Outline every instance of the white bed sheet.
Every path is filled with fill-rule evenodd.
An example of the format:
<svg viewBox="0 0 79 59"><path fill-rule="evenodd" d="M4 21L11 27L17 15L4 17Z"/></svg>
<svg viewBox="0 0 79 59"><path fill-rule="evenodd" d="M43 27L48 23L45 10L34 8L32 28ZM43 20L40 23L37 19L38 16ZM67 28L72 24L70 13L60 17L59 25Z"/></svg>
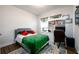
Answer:
<svg viewBox="0 0 79 59"><path fill-rule="evenodd" d="M36 33L34 34L29 34L25 36L20 34L19 33L15 39L17 42L22 43L22 41L23 37L32 36L32 35L36 35Z"/></svg>

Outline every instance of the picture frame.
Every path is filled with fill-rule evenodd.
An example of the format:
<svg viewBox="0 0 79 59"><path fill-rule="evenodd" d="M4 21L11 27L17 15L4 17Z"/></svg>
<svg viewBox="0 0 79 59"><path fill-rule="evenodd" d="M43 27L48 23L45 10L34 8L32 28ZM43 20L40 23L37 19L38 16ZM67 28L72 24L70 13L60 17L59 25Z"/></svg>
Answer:
<svg viewBox="0 0 79 59"><path fill-rule="evenodd" d="M72 18L70 18L70 15L63 15L62 17L64 21L65 19L65 23L72 23Z"/></svg>
<svg viewBox="0 0 79 59"><path fill-rule="evenodd" d="M75 24L78 25L79 25L79 14L75 14Z"/></svg>
<svg viewBox="0 0 79 59"><path fill-rule="evenodd" d="M72 18L70 18L70 19L65 21L65 23L72 23Z"/></svg>
<svg viewBox="0 0 79 59"><path fill-rule="evenodd" d="M70 16L68 15L64 15L61 17L65 20L69 20Z"/></svg>

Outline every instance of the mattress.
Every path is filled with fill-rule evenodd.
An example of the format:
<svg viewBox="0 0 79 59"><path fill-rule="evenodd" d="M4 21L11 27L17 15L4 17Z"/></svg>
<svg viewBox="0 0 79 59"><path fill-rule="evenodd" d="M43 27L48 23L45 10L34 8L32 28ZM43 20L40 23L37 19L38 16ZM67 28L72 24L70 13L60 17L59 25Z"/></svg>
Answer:
<svg viewBox="0 0 79 59"><path fill-rule="evenodd" d="M32 35L36 35L36 33L34 34L29 34L25 36L20 34L19 33L15 39L15 41L19 42L21 44L22 43L22 39L25 37L32 36Z"/></svg>

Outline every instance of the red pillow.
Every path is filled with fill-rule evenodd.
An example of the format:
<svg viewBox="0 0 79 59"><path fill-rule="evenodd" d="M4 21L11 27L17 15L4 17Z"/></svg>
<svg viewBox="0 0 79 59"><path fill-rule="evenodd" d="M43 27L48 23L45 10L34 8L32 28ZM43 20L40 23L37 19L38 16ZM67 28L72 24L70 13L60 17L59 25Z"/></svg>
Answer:
<svg viewBox="0 0 79 59"><path fill-rule="evenodd" d="M34 34L36 32L32 31L31 33Z"/></svg>
<svg viewBox="0 0 79 59"><path fill-rule="evenodd" d="M28 33L34 34L36 32L32 31L28 31Z"/></svg>
<svg viewBox="0 0 79 59"><path fill-rule="evenodd" d="M24 31L20 33L22 34L20 35L28 35L28 32Z"/></svg>

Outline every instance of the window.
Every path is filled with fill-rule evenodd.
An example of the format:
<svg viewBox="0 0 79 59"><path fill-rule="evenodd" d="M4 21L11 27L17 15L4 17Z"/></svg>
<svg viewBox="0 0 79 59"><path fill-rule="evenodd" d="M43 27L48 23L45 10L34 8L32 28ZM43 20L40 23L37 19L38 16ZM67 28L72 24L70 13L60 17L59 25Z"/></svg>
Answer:
<svg viewBox="0 0 79 59"><path fill-rule="evenodd" d="M48 32L48 17L44 17L46 18L41 18L41 23L40 21L41 25L41 32Z"/></svg>

